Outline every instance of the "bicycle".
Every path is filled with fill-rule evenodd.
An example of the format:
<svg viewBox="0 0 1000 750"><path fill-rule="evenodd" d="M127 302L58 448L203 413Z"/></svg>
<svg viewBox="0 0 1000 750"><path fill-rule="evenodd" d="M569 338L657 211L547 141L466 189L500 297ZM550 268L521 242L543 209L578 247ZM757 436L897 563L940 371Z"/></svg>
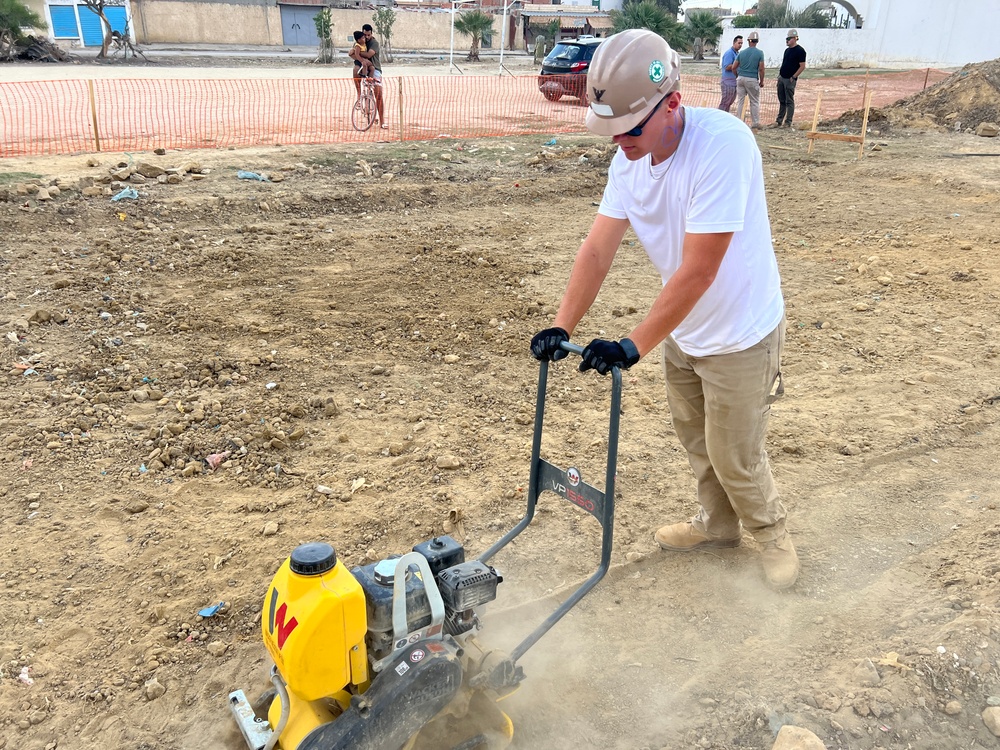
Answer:
<svg viewBox="0 0 1000 750"><path fill-rule="evenodd" d="M355 129L362 132L367 131L375 122L377 111L377 106L375 90L375 80L370 77L362 77L360 81L360 88L358 97L352 109L351 118L352 124Z"/></svg>

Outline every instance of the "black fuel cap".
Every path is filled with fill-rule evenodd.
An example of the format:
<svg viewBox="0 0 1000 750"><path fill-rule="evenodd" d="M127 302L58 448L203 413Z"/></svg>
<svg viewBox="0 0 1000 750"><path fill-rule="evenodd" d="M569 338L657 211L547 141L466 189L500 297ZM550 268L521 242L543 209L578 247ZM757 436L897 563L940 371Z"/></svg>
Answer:
<svg viewBox="0 0 1000 750"><path fill-rule="evenodd" d="M321 575L333 569L337 561L335 550L331 545L323 542L314 542L301 545L294 549L290 557L290 570L297 574L307 576Z"/></svg>

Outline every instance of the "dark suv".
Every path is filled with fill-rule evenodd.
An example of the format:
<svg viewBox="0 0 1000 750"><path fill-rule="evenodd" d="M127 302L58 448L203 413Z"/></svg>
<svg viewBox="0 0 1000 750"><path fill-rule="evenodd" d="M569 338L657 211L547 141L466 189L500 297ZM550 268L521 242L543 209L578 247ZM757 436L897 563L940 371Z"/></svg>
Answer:
<svg viewBox="0 0 1000 750"><path fill-rule="evenodd" d="M560 41L544 59L539 79L539 91L550 101L557 101L563 96L570 96L578 98L582 104L587 105L587 71L595 51L603 39L585 36L572 40Z"/></svg>

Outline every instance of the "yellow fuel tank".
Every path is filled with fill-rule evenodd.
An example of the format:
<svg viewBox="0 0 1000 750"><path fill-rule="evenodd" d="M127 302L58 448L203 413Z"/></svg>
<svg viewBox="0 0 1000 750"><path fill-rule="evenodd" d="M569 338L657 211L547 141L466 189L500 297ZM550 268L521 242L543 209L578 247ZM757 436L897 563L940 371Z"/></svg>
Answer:
<svg viewBox="0 0 1000 750"><path fill-rule="evenodd" d="M338 560L333 547L324 543L311 543L298 546L276 572L267 593L262 613L262 626L264 642L290 692L307 702L330 696L350 685L361 685L367 681L367 656L364 640L367 629L365 598L362 587L342 562Z"/></svg>

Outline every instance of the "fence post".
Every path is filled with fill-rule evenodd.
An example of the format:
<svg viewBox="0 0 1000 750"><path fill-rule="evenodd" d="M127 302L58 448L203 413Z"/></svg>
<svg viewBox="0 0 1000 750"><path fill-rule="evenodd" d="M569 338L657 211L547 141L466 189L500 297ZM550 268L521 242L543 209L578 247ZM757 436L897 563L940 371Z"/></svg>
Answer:
<svg viewBox="0 0 1000 750"><path fill-rule="evenodd" d="M101 152L98 124L94 86L93 80L88 80L88 85L90 105L93 125L96 150L97 152Z"/></svg>
<svg viewBox="0 0 1000 750"><path fill-rule="evenodd" d="M398 90L399 112L399 139L402 143L404 139L403 132L403 119L404 115L403 92L403 81L402 77L398 77Z"/></svg>
<svg viewBox="0 0 1000 750"><path fill-rule="evenodd" d="M923 89L926 89L927 87L929 76L930 69L928 66L925 73L925 77L923 85Z"/></svg>

